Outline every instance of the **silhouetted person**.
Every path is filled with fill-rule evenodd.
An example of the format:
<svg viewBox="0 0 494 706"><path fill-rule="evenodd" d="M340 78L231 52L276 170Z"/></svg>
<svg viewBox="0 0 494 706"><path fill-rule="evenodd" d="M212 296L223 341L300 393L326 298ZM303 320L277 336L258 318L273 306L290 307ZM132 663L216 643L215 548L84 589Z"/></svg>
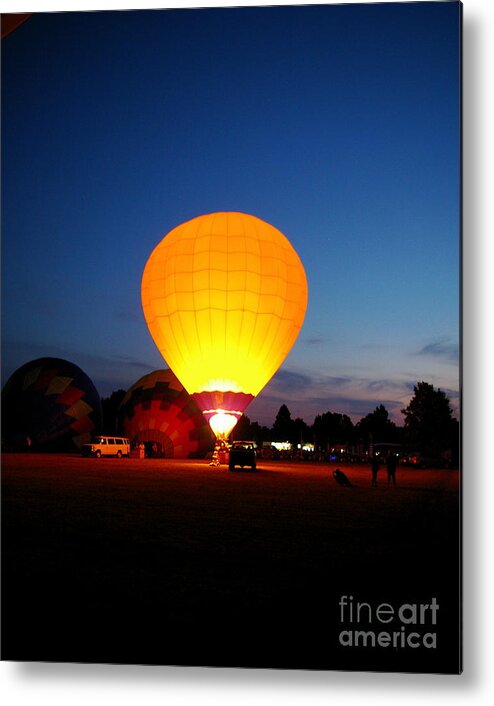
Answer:
<svg viewBox="0 0 494 706"><path fill-rule="evenodd" d="M216 440L214 448L211 463L210 461L209 466L213 466L216 467L220 465L220 461L219 457L221 445L220 441Z"/></svg>
<svg viewBox="0 0 494 706"><path fill-rule="evenodd" d="M377 477L380 466L379 460L378 460L377 456L373 456L371 463L372 481L371 485L375 487L376 485L377 487Z"/></svg>
<svg viewBox="0 0 494 706"><path fill-rule="evenodd" d="M388 486L392 482L395 486L396 482L395 476L397 464L397 459L394 454L390 454L387 459Z"/></svg>

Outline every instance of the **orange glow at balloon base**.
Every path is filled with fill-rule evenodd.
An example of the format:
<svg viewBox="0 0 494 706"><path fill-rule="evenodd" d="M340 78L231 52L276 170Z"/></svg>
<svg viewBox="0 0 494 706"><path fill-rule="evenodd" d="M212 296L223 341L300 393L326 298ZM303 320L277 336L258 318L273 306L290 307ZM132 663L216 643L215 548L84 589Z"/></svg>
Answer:
<svg viewBox="0 0 494 706"><path fill-rule="evenodd" d="M193 394L192 397L200 409L218 439L227 439L230 433L242 415L244 411L253 399L252 395L227 391L214 391L208 390L203 392Z"/></svg>
<svg viewBox="0 0 494 706"><path fill-rule="evenodd" d="M238 421L239 417L235 414L227 412L223 410L214 410L209 417L209 424L217 439L222 439L226 440Z"/></svg>

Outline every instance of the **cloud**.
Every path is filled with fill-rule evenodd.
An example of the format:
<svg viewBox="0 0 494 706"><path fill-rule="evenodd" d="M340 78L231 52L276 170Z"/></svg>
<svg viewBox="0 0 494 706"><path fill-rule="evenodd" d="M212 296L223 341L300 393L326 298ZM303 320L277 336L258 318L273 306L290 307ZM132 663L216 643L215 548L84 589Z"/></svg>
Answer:
<svg viewBox="0 0 494 706"><path fill-rule="evenodd" d="M248 409L247 414L251 419L271 427L281 404L287 404L293 418L299 417L311 425L317 415L330 411L348 415L355 424L379 406L384 405L388 412L391 420L400 426L405 422L401 410L407 407L413 395L413 391L418 379L412 374L403 373L401 376L376 379L371 379L364 375L325 375L323 371L307 372L294 369L283 368L274 377ZM459 407L459 392L453 388L449 389L441 387L450 401L456 415ZM437 388L436 382L432 381Z"/></svg>
<svg viewBox="0 0 494 706"><path fill-rule="evenodd" d="M303 343L304 343L310 346L320 346L324 345L328 342L328 338L320 336L316 336L312 337L303 339Z"/></svg>
<svg viewBox="0 0 494 706"><path fill-rule="evenodd" d="M283 391L286 390L303 390L312 384L312 379L309 375L284 369L280 369L274 376L269 386L271 388L275 388Z"/></svg>
<svg viewBox="0 0 494 706"><path fill-rule="evenodd" d="M295 370L283 368L279 371L251 405L247 411L249 418L271 427L281 404L287 404L293 418L300 417L310 425L317 415L330 411L348 415L354 423L373 411L378 405L383 404L388 411L392 420L401 425L404 421L401 412L413 393L413 383L407 379L398 380L391 379L370 380L366 377L345 375L326 375L320 371L309 374Z"/></svg>
<svg viewBox="0 0 494 706"><path fill-rule="evenodd" d="M129 357L129 356L116 355L111 358L107 360L113 360L119 365L125 365L134 368L150 371L155 369L150 365L149 361L144 361ZM164 363L163 368L167 367Z"/></svg>
<svg viewBox="0 0 494 706"><path fill-rule="evenodd" d="M437 341L428 344L418 351L417 355L431 356L452 362L457 363L459 356L459 348L458 344L450 342L449 339L445 339Z"/></svg>
<svg viewBox="0 0 494 706"><path fill-rule="evenodd" d="M413 390L414 383L403 380L382 379L380 380L367 381L366 388L371 392L376 393L393 390L397 392L401 392L403 394L412 392Z"/></svg>
<svg viewBox="0 0 494 706"><path fill-rule="evenodd" d="M88 374L92 374L93 381L101 396L107 396L117 389L127 389L143 376L158 369L167 367L164 363L157 365L147 360L142 360L128 356L118 355L109 355L97 357L87 356L86 361Z"/></svg>
<svg viewBox="0 0 494 706"><path fill-rule="evenodd" d="M308 391L315 391L331 389L337 389L351 385L354 381L350 376L334 376L317 374L311 375L288 369L282 368L275 375L265 388L266 393L274 399L288 398L289 399L301 395L306 398Z"/></svg>

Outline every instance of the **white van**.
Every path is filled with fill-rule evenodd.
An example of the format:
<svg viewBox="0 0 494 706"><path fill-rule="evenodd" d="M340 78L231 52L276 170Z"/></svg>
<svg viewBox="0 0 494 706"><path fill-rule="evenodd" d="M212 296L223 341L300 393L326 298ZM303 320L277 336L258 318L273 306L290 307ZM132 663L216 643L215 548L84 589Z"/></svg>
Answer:
<svg viewBox="0 0 494 706"><path fill-rule="evenodd" d="M130 446L129 439L121 437L99 436L94 439L91 443L85 444L82 448L82 455L87 457L92 456L98 458L102 456L115 456L119 458L123 456L130 457Z"/></svg>

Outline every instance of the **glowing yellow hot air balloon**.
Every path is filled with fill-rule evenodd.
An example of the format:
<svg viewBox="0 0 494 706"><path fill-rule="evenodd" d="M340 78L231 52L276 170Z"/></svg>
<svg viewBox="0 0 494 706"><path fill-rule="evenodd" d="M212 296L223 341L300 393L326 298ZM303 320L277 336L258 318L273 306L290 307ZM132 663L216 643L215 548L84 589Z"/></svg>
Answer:
<svg viewBox="0 0 494 706"><path fill-rule="evenodd" d="M308 291L304 268L294 248L280 231L256 217L238 212L220 212L197 217L172 229L156 247L148 259L142 278L142 302L145 318L151 334L165 361L197 403L218 438L226 438L247 406L266 384L281 365L296 339L303 322L307 305Z"/></svg>

